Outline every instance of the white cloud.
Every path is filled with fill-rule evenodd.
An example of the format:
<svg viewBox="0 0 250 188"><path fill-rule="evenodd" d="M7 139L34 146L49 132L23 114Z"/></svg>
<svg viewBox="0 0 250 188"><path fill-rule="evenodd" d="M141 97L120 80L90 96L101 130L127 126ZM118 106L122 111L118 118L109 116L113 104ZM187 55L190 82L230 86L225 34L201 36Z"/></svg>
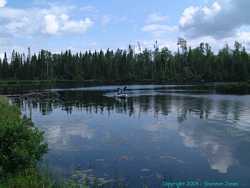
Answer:
<svg viewBox="0 0 250 188"><path fill-rule="evenodd" d="M22 9L10 8L4 7L6 8L2 8L0 12L0 19L2 20L6 19L8 22L8 20L11 21L11 19L20 19L20 17L25 15L26 13L26 11Z"/></svg>
<svg viewBox="0 0 250 188"><path fill-rule="evenodd" d="M238 41L240 41L244 43L249 43L250 41L250 31L240 31L236 33L236 37Z"/></svg>
<svg viewBox="0 0 250 188"><path fill-rule="evenodd" d="M72 15L76 8L72 6L50 6L47 8L29 8L25 9L15 8L3 7L0 12L0 25L1 23L0 34L2 36L8 37L19 36L28 36L46 34L59 34L57 33L63 34L68 32L73 33L83 33L87 31L94 23L90 18L86 17L82 19L78 20L72 19L74 18L69 16Z"/></svg>
<svg viewBox="0 0 250 188"><path fill-rule="evenodd" d="M62 36L66 34L73 34L82 35L86 32L93 26L95 17L92 21L91 14L86 14L80 11L80 7L73 6L67 5L69 6L54 4L46 4L46 6L34 6L27 8L19 8L8 6L0 8L0 53L9 52L10 54L13 49L19 51L26 51L27 46L31 46L34 51L37 51L41 48L45 48L52 51L56 51L61 48L63 48L66 46L57 46L55 50L56 44L51 45L46 43L48 35L55 35ZM74 46L79 44L70 44L70 41L67 41L65 45L70 45ZM76 18L75 15L82 15L82 18ZM83 49L80 46L79 49Z"/></svg>
<svg viewBox="0 0 250 188"><path fill-rule="evenodd" d="M85 18L85 19L77 21L71 20L65 20L63 23L63 25L61 29L62 31L69 32L78 33L85 32L95 23L89 18Z"/></svg>
<svg viewBox="0 0 250 188"><path fill-rule="evenodd" d="M62 14L61 16L60 14L60 19L64 22L68 21L69 20L69 16L66 14Z"/></svg>
<svg viewBox="0 0 250 188"><path fill-rule="evenodd" d="M168 25L165 23L164 22L168 19L167 16L164 16L157 13L151 13L153 14L149 14L145 22L147 23L140 29L144 32L152 33L153 37L160 37L165 34L171 32L176 32L178 31L178 27L176 26L172 26Z"/></svg>
<svg viewBox="0 0 250 188"><path fill-rule="evenodd" d="M111 16L107 15L103 15L105 16L102 16L101 20L101 24L104 26L110 23L112 19Z"/></svg>
<svg viewBox="0 0 250 188"><path fill-rule="evenodd" d="M210 36L219 39L231 37L237 35L238 29L244 26L250 26L250 11L249 13L250 1L248 0L216 0L211 5L199 6L190 6L184 10L179 22L180 29L187 37L194 38L206 36Z"/></svg>
<svg viewBox="0 0 250 188"><path fill-rule="evenodd" d="M145 25L142 29L142 31L151 33L154 35L152 36L158 37L162 35L163 34L170 32L176 32L178 31L178 27L176 26L172 26L161 24L148 24L150 25Z"/></svg>
<svg viewBox="0 0 250 188"><path fill-rule="evenodd" d="M101 22L99 23L103 26L106 26L112 24L112 25L116 24L120 24L125 22L128 23L133 23L133 20L128 19L128 17L124 16L116 16L108 14L103 14L105 15L101 15L97 16L97 19Z"/></svg>
<svg viewBox="0 0 250 188"><path fill-rule="evenodd" d="M40 26L41 20L41 10L39 9L21 9L4 7L0 11L0 25L1 23L0 32L0 36L6 38L16 36L20 36L29 35L40 31L41 30Z"/></svg>
<svg viewBox="0 0 250 188"><path fill-rule="evenodd" d="M98 9L97 11L96 7L89 5L88 6L84 6L80 8L81 11L86 12L98 12Z"/></svg>
<svg viewBox="0 0 250 188"><path fill-rule="evenodd" d="M57 19L55 15L49 14L47 16L46 14L44 18L45 22L45 32L49 34L57 34L59 29L59 24Z"/></svg>
<svg viewBox="0 0 250 188"><path fill-rule="evenodd" d="M169 18L166 16L164 16L157 13L153 13L149 15L148 16L146 22L149 23L156 23L165 21Z"/></svg>
<svg viewBox="0 0 250 188"><path fill-rule="evenodd" d="M202 9L204 13L205 17L206 18L210 18L216 15L221 11L221 7L219 3L218 2L214 2L211 7L206 7L208 6L203 7L203 9Z"/></svg>
<svg viewBox="0 0 250 188"><path fill-rule="evenodd" d="M0 0L0 8L5 7L5 6L7 3L7 1L5 0Z"/></svg>
<svg viewBox="0 0 250 188"><path fill-rule="evenodd" d="M185 27L186 25L194 23L193 22L193 18L195 14L199 11L199 7L195 7L191 6L191 7L186 8L183 13L181 18L180 19L180 23L181 27Z"/></svg>
<svg viewBox="0 0 250 188"><path fill-rule="evenodd" d="M183 13L181 18L180 19L180 25L183 27L193 24L196 20L195 21L195 16L200 14L202 16L199 18L203 18L205 22L206 21L212 21L208 19L211 19L217 15L221 10L221 6L218 2L214 2L211 6L197 7L199 6L191 6L185 9Z"/></svg>

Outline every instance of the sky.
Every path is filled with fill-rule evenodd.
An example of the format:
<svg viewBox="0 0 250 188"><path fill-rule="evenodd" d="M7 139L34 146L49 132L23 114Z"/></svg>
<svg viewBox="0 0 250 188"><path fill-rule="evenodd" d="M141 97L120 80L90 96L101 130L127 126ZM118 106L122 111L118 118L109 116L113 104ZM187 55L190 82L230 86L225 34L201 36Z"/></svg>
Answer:
<svg viewBox="0 0 250 188"><path fill-rule="evenodd" d="M177 37L183 37L188 41L188 45L193 47L198 46L200 42L209 42L215 51L222 47L227 43L232 46L235 41L239 41L250 50L250 0L153 0L57 0L0 0L0 56L3 56L5 51L9 53L13 50L26 53L29 46L34 53L42 49L49 50L56 53L70 48L74 52L78 51L108 49L108 48L115 49L119 48L126 49L130 43L138 51L138 44L143 48L152 48L156 40L157 40L160 47L167 47L172 50L177 50Z"/></svg>

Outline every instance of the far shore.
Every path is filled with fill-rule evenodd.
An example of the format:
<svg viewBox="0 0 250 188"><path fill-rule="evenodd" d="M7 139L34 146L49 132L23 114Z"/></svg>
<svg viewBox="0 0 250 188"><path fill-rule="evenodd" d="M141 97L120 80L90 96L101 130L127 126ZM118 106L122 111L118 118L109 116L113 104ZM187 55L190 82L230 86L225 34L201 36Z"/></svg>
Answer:
<svg viewBox="0 0 250 188"><path fill-rule="evenodd" d="M212 91L217 93L228 94L250 94L250 82L194 82L187 82L183 83L172 81L145 80L139 80L135 81L129 80L128 81L122 80L111 80L113 81L108 80L102 81L104 80L85 80L81 81L77 80L0 80L0 94L6 95L11 94L20 94L29 92L34 91L38 92L43 91L47 89L58 88L69 88L88 87L92 86L113 85L137 85L135 84L142 85L152 84L163 85L172 85L171 89L186 89L199 90ZM174 84L177 87L173 87Z"/></svg>

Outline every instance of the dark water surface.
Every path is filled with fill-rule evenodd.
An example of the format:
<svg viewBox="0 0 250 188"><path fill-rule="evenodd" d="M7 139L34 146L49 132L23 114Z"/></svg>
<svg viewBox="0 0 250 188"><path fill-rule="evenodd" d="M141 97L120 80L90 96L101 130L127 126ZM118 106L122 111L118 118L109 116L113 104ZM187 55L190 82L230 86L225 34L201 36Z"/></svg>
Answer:
<svg viewBox="0 0 250 188"><path fill-rule="evenodd" d="M250 187L250 96L222 95L209 94L183 90L170 90L162 86L129 86L129 96L125 101L114 97L116 86L84 88L64 90L55 90L58 94L57 98L19 101L24 115L31 116L37 126L45 132L46 139L49 145L49 151L45 158L45 162L55 172L63 176L78 179L83 179L87 176L90 180L97 176L99 182L106 183L106 187L115 187L115 182L121 182L128 187L142 187L146 185L150 187L163 187L162 182L191 181L198 181L203 188L205 181L222 182L228 181L238 183L237 187Z"/></svg>

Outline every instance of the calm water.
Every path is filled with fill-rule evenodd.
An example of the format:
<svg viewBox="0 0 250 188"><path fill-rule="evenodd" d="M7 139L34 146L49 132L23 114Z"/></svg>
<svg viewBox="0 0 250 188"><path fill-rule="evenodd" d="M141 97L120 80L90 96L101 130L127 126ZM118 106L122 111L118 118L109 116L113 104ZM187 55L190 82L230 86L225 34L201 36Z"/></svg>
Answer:
<svg viewBox="0 0 250 188"><path fill-rule="evenodd" d="M147 86L129 86L129 96L127 100L119 100L114 97L116 86L98 87L63 90L52 90L59 95L51 99L46 98L33 100L15 101L20 103L23 113L30 116L37 126L45 132L46 139L49 145L49 150L44 162L57 174L79 180L87 177L91 180L96 176L100 182L105 183L105 187L117 187L117 181L129 187L142 187L146 185L150 187L162 187L162 181L172 182L192 180L202 183L206 181L221 182L227 181L239 183L239 187L250 188L250 96L216 95L184 90L170 90L163 86L149 85Z"/></svg>

